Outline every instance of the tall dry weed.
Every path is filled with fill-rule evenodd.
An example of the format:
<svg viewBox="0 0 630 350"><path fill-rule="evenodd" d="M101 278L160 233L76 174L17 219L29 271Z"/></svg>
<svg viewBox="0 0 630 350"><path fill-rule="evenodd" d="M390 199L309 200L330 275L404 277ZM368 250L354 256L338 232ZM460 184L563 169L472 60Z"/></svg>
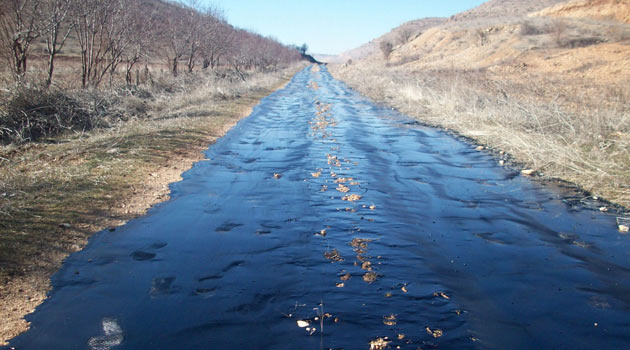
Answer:
<svg viewBox="0 0 630 350"><path fill-rule="evenodd" d="M418 118L429 124L453 130L490 147L506 151L519 161L548 175L564 179L578 184L587 190L600 194L621 205L630 206L630 112L628 100L624 98L630 88L605 91L601 90L602 98L607 98L606 108L569 108L553 102L542 102L535 93L538 88L534 82L516 87L509 81L477 71L424 71L411 74L403 69L365 67L357 65L341 70L333 70L338 76L363 93L379 101L385 101L402 112Z"/></svg>

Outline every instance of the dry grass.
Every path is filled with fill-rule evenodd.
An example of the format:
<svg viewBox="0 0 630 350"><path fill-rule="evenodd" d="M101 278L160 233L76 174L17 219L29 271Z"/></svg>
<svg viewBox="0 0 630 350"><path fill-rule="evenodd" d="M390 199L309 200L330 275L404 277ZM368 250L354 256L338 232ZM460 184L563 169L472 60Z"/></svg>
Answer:
<svg viewBox="0 0 630 350"><path fill-rule="evenodd" d="M67 254L82 248L91 234L105 228L122 224L127 220L142 214L152 205L168 198L168 183L176 181L181 173L202 157L201 151L223 134L260 99L285 82L298 70L297 66L281 72L251 75L244 81L211 75L164 80L162 86L148 89L144 94L127 95L120 97L124 106L145 110L142 118L131 116L128 121L120 120L106 129L97 129L87 132L74 132L54 138L51 144L33 143L0 147L0 310L3 320L0 330L0 344L28 327L21 318L43 300L49 287L49 276L56 271Z"/></svg>
<svg viewBox="0 0 630 350"><path fill-rule="evenodd" d="M405 68L388 68L372 63L355 64L350 67L333 69L334 74L358 90L376 100L392 106L431 125L451 129L486 146L507 152L520 162L549 176L563 179L577 184L585 189L626 207L630 206L630 105L630 87L621 85L611 89L601 86L589 90L586 96L564 90L570 97L560 102L552 96L547 96L540 90L549 90L557 93L560 85L569 89L575 84L565 81L555 81L542 77L517 83L503 79L500 75L478 70L469 71L447 70L436 71L424 70L411 73Z"/></svg>

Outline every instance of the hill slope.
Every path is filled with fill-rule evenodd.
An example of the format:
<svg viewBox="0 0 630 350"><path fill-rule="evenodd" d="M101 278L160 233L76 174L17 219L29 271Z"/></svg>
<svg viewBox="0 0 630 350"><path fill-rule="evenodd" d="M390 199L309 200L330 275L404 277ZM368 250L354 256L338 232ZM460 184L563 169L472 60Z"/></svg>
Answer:
<svg viewBox="0 0 630 350"><path fill-rule="evenodd" d="M394 43L400 43L401 40L406 41L419 35L427 29L446 22L447 18L424 18L407 22L393 29L389 32L378 38L372 40L358 47L345 52L337 56L327 57L322 57L324 62L333 63L344 63L350 59L355 60L362 59L380 52L379 47L380 42L385 41L390 41Z"/></svg>
<svg viewBox="0 0 630 350"><path fill-rule="evenodd" d="M541 16L563 17L574 18L588 18L602 20L614 20L626 23L630 23L630 1L618 0L576 0L566 3L562 3L535 13L534 15Z"/></svg>
<svg viewBox="0 0 630 350"><path fill-rule="evenodd" d="M448 20L429 27L407 42L396 46L388 57L376 50L349 65L332 69L334 74L362 92L431 124L448 128L475 139L486 147L493 147L509 153L522 164L547 175L567 180L625 206L630 206L630 123L630 68L630 26L627 20L629 1L609 0L573 1L543 0L537 1L491 0L473 9L453 16ZM375 40L393 37L393 31Z"/></svg>

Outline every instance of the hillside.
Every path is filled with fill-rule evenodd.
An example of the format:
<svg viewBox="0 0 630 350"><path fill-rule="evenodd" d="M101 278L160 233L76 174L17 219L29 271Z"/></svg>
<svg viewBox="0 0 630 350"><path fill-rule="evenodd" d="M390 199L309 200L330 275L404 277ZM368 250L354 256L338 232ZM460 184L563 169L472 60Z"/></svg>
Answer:
<svg viewBox="0 0 630 350"><path fill-rule="evenodd" d="M350 59L355 60L364 58L379 52L379 44L383 41L391 41L399 44L403 38L405 42L411 38L416 37L429 28L436 26L445 22L446 18L425 18L407 22L393 29L382 36L351 50L345 52L337 56L327 57L321 57L323 62L334 63L345 63Z"/></svg>
<svg viewBox="0 0 630 350"><path fill-rule="evenodd" d="M562 3L557 5L532 14L535 16L549 16L559 18L589 18L599 20L612 20L626 23L630 23L630 2L626 0L576 0L566 3Z"/></svg>
<svg viewBox="0 0 630 350"><path fill-rule="evenodd" d="M474 139L482 145L507 152L522 165L552 177L564 179L625 206L630 205L630 176L627 166L630 161L630 62L630 26L627 20L629 2L612 0L562 2L557 0L535 1L491 0L473 9L450 17L447 21L428 27L405 43L393 45L391 53L386 57L377 49L348 65L332 69L335 75L366 94L432 124L450 129ZM393 31L378 39L395 37Z"/></svg>
<svg viewBox="0 0 630 350"><path fill-rule="evenodd" d="M499 18L504 21L511 18L524 16L535 11L541 10L550 6L567 1L565 0L529 0L525 1L513 0L490 0L470 10L459 13L450 17L451 22L469 21L479 19L486 21L493 18Z"/></svg>

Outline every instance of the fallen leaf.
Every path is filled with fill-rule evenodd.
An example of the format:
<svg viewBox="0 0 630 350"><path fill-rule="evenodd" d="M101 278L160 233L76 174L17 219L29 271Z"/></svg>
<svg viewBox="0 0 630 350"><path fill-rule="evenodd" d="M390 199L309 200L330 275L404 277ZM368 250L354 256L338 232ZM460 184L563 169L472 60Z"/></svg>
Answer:
<svg viewBox="0 0 630 350"><path fill-rule="evenodd" d="M278 173L274 173L273 176L275 179L279 179L283 176L282 175Z"/></svg>
<svg viewBox="0 0 630 350"><path fill-rule="evenodd" d="M317 171L319 172L311 173L312 177L316 178L320 177L321 173L321 171Z"/></svg>
<svg viewBox="0 0 630 350"><path fill-rule="evenodd" d="M383 317L383 324L391 326L396 325L396 315L392 314L391 315Z"/></svg>
<svg viewBox="0 0 630 350"><path fill-rule="evenodd" d="M351 278L351 274L350 273L346 273L346 274L340 277L340 280L345 281L349 280Z"/></svg>
<svg viewBox="0 0 630 350"><path fill-rule="evenodd" d="M342 184L339 184L337 188L335 189L338 191L342 193L346 193L350 191L350 188L347 187Z"/></svg>
<svg viewBox="0 0 630 350"><path fill-rule="evenodd" d="M347 195L343 197L342 196L342 200L352 202L360 200L362 197L360 195L354 194L350 194L352 195Z"/></svg>
<svg viewBox="0 0 630 350"><path fill-rule="evenodd" d="M329 260L334 261L340 262L344 260L341 256L339 252L335 249L334 249L331 251L324 252L324 257Z"/></svg>
<svg viewBox="0 0 630 350"><path fill-rule="evenodd" d="M381 350L386 348L391 341L390 341L386 338L377 338L377 339L370 341L370 350Z"/></svg>
<svg viewBox="0 0 630 350"><path fill-rule="evenodd" d="M297 320L297 326L301 328L304 328L309 326L311 324L307 321L301 320Z"/></svg>
<svg viewBox="0 0 630 350"><path fill-rule="evenodd" d="M336 283L336 287L338 288L342 288L346 286L345 285L343 282L340 282Z"/></svg>
<svg viewBox="0 0 630 350"><path fill-rule="evenodd" d="M446 294L443 292L435 292L432 294L436 297L438 297L438 296L448 300L450 300L450 297Z"/></svg>
<svg viewBox="0 0 630 350"><path fill-rule="evenodd" d="M377 278L377 274L374 272L366 272L363 276L363 280L367 283L371 283L375 282Z"/></svg>
<svg viewBox="0 0 630 350"><path fill-rule="evenodd" d="M427 333L431 335L435 338L438 338L442 336L443 335L443 331L439 329L432 330L431 328L427 326L425 329L426 329Z"/></svg>

